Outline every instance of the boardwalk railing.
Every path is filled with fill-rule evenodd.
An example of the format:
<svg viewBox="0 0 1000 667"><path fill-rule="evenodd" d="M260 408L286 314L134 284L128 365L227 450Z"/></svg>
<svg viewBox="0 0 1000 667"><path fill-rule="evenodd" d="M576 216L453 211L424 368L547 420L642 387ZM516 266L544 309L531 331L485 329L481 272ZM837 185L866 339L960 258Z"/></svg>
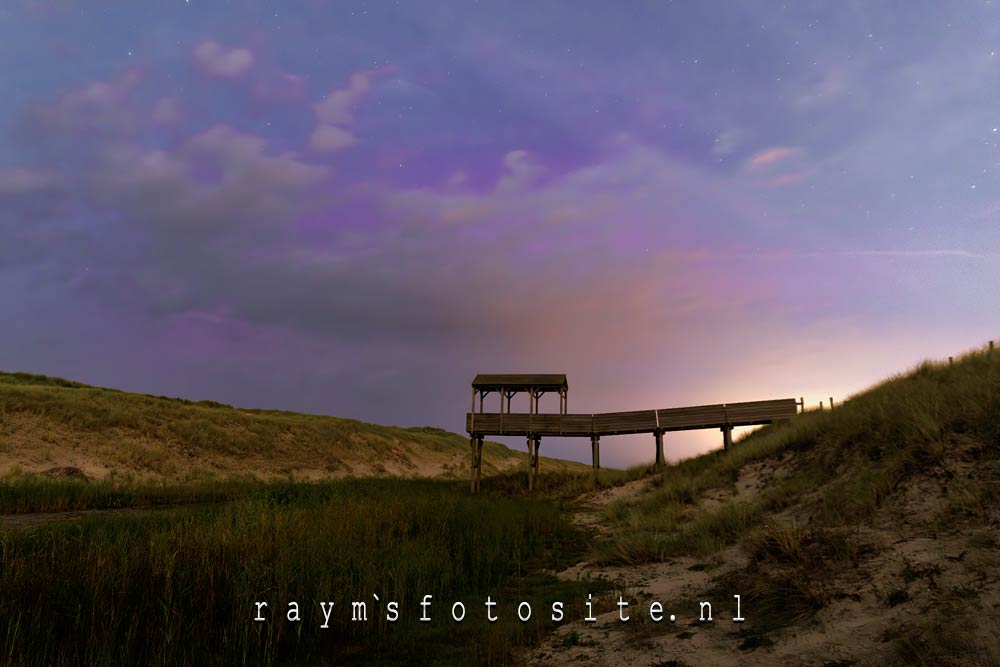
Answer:
<svg viewBox="0 0 1000 667"><path fill-rule="evenodd" d="M794 416L797 411L795 398L773 400L625 412L586 414L466 413L466 430L472 435L537 435L577 437L665 432L671 431L759 425Z"/></svg>
<svg viewBox="0 0 1000 667"><path fill-rule="evenodd" d="M587 437L591 438L593 469L599 469L599 442L601 436L646 433L654 433L656 445L656 466L664 465L663 434L672 431L718 428L723 432L723 444L726 449L732 446L732 429L736 427L768 424L795 416L798 411L798 401L793 398L771 400L624 412L585 414L517 413L504 412L494 413L477 412L467 413L466 426L472 446L472 468L471 491L478 491L480 483L483 441L485 436L526 436L529 455L529 489L533 488L535 476L538 472L538 453L542 436Z"/></svg>

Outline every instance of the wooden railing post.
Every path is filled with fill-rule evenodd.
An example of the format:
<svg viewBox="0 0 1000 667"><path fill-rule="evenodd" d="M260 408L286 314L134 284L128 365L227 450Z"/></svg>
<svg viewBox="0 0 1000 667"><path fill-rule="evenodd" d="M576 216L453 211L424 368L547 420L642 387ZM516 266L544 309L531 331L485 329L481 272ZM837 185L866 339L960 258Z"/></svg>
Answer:
<svg viewBox="0 0 1000 667"><path fill-rule="evenodd" d="M732 447L732 426L727 425L722 427L724 449L727 450Z"/></svg>
<svg viewBox="0 0 1000 667"><path fill-rule="evenodd" d="M665 460L663 445L663 440L664 436L662 430L658 430L654 432L656 445L655 466L658 471L663 468Z"/></svg>
<svg viewBox="0 0 1000 667"><path fill-rule="evenodd" d="M600 468L600 459L599 450L600 436L596 434L591 434L592 452L592 456L593 468L595 472Z"/></svg>

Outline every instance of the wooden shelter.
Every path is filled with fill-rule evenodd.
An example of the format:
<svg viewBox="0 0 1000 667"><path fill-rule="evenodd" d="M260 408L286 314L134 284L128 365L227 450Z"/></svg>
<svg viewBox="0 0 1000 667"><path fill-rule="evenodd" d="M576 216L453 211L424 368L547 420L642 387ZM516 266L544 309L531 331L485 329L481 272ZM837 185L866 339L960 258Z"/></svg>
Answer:
<svg viewBox="0 0 1000 667"><path fill-rule="evenodd" d="M472 382L473 396L472 412L476 412L475 399L479 396L479 412L483 412L484 399L486 395L495 392L500 395L501 402L499 413L505 412L504 405L506 400L506 412L510 414L511 398L518 393L529 393L529 413L538 413L538 398L547 393L557 393L560 398L560 414L566 414L567 408L568 382L565 374L478 374Z"/></svg>
<svg viewBox="0 0 1000 667"><path fill-rule="evenodd" d="M529 416L538 413L539 398L547 393L557 393L560 400L559 415L565 415L568 407L568 382L565 374L477 374L472 383L472 410L473 420L476 413L476 397L479 396L479 414L484 414L484 398L495 391L500 397L499 415L501 423L505 414L511 415L511 400L517 393L527 393L529 398ZM482 450L485 434L470 430L473 461L470 487L473 494L479 490L481 476ZM534 479L538 472L541 435L529 430L517 433L526 436L529 455L529 490L533 489Z"/></svg>

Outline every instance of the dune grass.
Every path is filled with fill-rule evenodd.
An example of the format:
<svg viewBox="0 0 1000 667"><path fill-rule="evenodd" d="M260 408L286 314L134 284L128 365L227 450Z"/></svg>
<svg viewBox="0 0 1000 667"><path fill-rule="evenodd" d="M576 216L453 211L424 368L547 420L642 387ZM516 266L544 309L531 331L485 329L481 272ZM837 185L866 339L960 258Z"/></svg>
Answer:
<svg viewBox="0 0 1000 667"><path fill-rule="evenodd" d="M829 584L838 572L845 572L875 551L860 533L883 510L892 514L896 500L916 478L946 481L946 502L928 520L945 531L962 525L979 528L998 525L1000 493L1000 352L982 348L946 364L928 362L856 396L834 410L810 412L748 434L732 448L683 461L650 480L651 491L608 507L606 516L615 528L610 536L592 546L593 559L609 565L667 561L678 556L709 557L736 543L749 558L748 565L716 578L714 594L724 595L733 590L743 591L746 606L755 610L757 632L765 634L809 620L833 598ZM952 611L952 634L939 642L929 630L934 620L889 638L898 664L964 664L961 656L977 655L987 664L995 664L1000 647L995 634L984 634L981 620L967 604ZM757 463L773 471L765 487L741 496L735 482ZM701 501L709 491L724 499L707 510ZM888 608L900 601L889 595L885 603Z"/></svg>
<svg viewBox="0 0 1000 667"><path fill-rule="evenodd" d="M947 475L952 465L948 453L958 439L976 442L977 455L992 461L1000 457L1000 351L981 350L964 355L952 364L924 363L909 373L887 381L851 399L834 410L810 412L748 434L729 451L720 450L670 466L649 482L654 491L609 507L608 518L620 528L615 538L597 546L597 560L607 563L633 563L660 561L676 555L704 556L739 540L768 516L816 493L816 525L833 528L856 525L877 510L900 485L917 473L937 470ZM750 502L735 498L710 512L691 512L697 502L708 490L732 490L742 470L751 462L790 455L784 473ZM998 481L987 479L978 482L955 481L955 509L973 513L988 507L1000 497Z"/></svg>
<svg viewBox="0 0 1000 667"><path fill-rule="evenodd" d="M548 604L565 599L568 620L578 613L588 592L599 593L604 585L594 582L561 582L539 571L572 563L585 551L585 539L565 521L559 505L552 500L494 495L470 497L446 482L394 480L347 480L323 484L258 485L256 493L222 504L116 517L101 517L25 530L0 530L0 661L11 664L260 664L329 662L339 664L510 664L513 650L551 629ZM367 601L369 622L351 621L351 601ZM487 623L484 604L487 594L498 600L499 623ZM516 604L523 600L533 604L532 622L522 624L516 618ZM423 595L433 595L431 623L418 622ZM469 613L463 624L450 619L451 604L462 600ZM271 612L266 623L253 622L256 601L267 601ZM319 602L335 601L333 617L325 630ZM292 623L284 617L291 601L299 602L302 622ZM399 622L389 623L385 603L399 602Z"/></svg>
<svg viewBox="0 0 1000 667"><path fill-rule="evenodd" d="M306 470L310 477L358 475L463 477L467 474L470 443L465 436L430 427L406 428L371 424L345 418L271 410L243 409L212 401L199 401L131 393L40 375L0 372L0 460L16 461L41 455L90 462L98 469L150 481L190 482L213 474L222 477L251 473L268 480L299 476ZM526 452L514 451L494 442L486 442L483 451L484 474L490 475L526 460ZM542 457L546 470L586 471L584 464Z"/></svg>

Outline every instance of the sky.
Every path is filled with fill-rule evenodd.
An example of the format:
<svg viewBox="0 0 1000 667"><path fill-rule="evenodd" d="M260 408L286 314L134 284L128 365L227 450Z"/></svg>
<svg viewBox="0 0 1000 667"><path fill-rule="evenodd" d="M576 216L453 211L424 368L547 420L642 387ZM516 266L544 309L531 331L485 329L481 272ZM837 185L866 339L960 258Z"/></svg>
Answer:
<svg viewBox="0 0 1000 667"><path fill-rule="evenodd" d="M0 25L0 369L50 374L127 390L462 431L476 372L567 373L570 412L601 412L803 396L808 404L846 397L928 358L942 359L1000 336L1000 2L743 2L434 0L285 2L4 0ZM653 438L605 438L601 463L618 467L653 460ZM667 434L667 457L676 460L722 444L718 431ZM588 460L589 441L551 439L542 444L546 455ZM540 408L558 411L554 395Z"/></svg>

